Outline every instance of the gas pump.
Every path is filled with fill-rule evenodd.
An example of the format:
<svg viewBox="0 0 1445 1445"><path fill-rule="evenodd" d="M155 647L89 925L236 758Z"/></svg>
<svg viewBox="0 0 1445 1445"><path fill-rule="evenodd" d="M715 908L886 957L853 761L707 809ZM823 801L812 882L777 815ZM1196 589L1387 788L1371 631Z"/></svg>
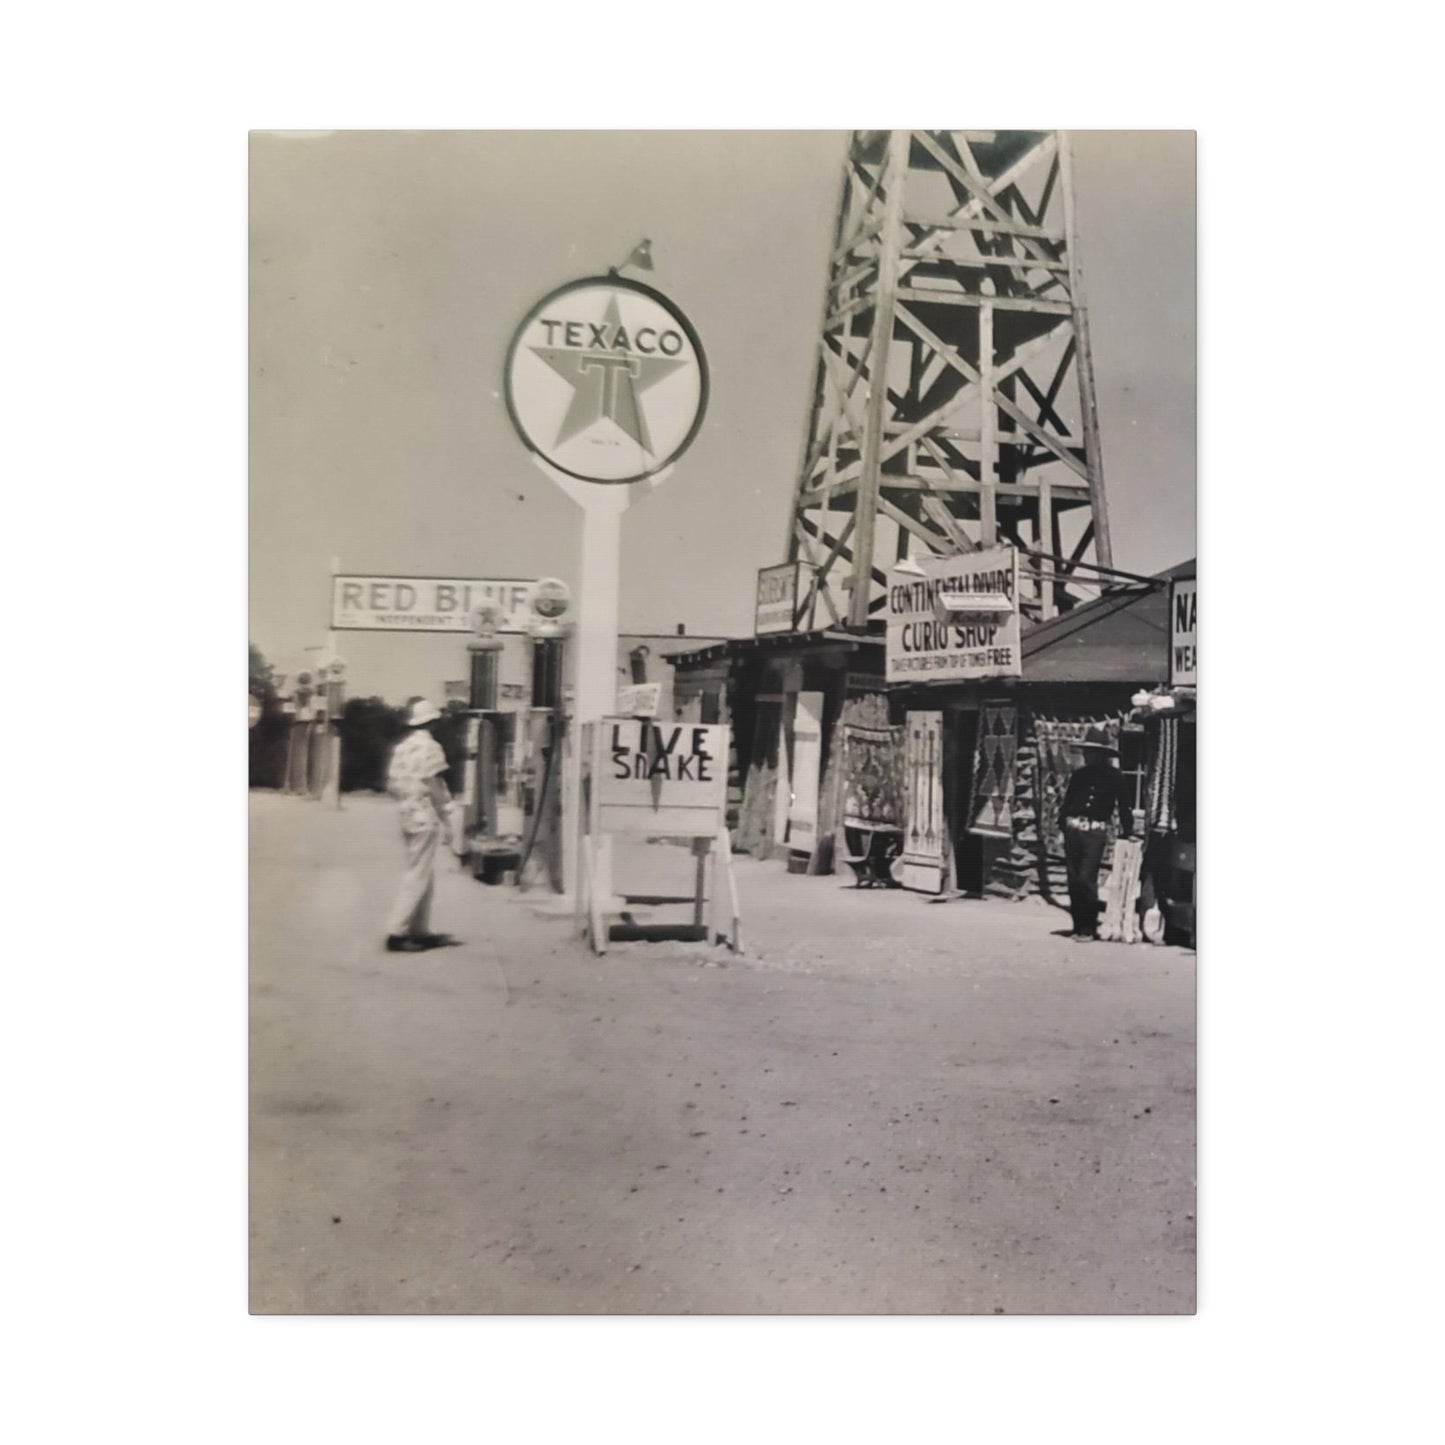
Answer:
<svg viewBox="0 0 1445 1445"><path fill-rule="evenodd" d="M544 884L559 892L562 886L561 799L567 721L563 685L570 589L558 579L540 579L531 598L533 615L529 628L531 679L531 700L522 773L522 792L527 825L516 876L524 886Z"/></svg>
<svg viewBox="0 0 1445 1445"><path fill-rule="evenodd" d="M333 654L325 668L326 715L327 721L325 781L322 795L325 802L338 811L341 807L342 723L345 706L345 662Z"/></svg>
<svg viewBox="0 0 1445 1445"><path fill-rule="evenodd" d="M499 708L499 675L503 641L497 634L502 613L495 604L485 603L472 610L473 637L469 642L468 750L470 766L470 795L467 801L468 824L465 857L474 877L484 882L497 883L505 873L517 867L521 846L520 810L516 799L516 780L508 765L512 750L516 715Z"/></svg>
<svg viewBox="0 0 1445 1445"><path fill-rule="evenodd" d="M304 669L296 673L289 707L283 708L289 718L284 778L282 790L284 794L305 796L309 794L309 780L310 744L314 713L313 703L314 689L312 672Z"/></svg>

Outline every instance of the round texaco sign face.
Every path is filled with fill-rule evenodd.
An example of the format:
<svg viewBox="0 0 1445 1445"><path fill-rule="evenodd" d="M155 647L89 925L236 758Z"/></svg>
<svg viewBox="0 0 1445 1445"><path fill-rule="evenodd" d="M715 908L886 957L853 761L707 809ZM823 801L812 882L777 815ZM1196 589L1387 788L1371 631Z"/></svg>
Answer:
<svg viewBox="0 0 1445 1445"><path fill-rule="evenodd" d="M606 485L639 481L669 466L691 444L702 422L708 395L707 365L699 339L685 316L663 295L634 281L610 277L577 281L552 292L530 310L514 337L507 356L505 383L508 408L523 442L552 468L582 480Z"/></svg>

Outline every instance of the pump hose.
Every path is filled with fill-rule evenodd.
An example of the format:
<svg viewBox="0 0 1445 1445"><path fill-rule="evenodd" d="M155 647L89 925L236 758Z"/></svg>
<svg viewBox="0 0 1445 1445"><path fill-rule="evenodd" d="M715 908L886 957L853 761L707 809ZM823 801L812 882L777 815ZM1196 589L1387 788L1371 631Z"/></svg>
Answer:
<svg viewBox="0 0 1445 1445"><path fill-rule="evenodd" d="M546 763L536 807L517 867L517 878L521 878L534 849L543 819L546 814L554 788L561 738L560 720L554 714L549 720L549 744Z"/></svg>

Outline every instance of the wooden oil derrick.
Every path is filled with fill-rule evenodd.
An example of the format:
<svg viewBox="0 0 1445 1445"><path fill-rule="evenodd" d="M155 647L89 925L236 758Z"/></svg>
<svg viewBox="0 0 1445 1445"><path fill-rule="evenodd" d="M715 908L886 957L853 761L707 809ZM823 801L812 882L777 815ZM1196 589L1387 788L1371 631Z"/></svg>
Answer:
<svg viewBox="0 0 1445 1445"><path fill-rule="evenodd" d="M825 301L805 450L789 524L787 557L811 564L811 586L797 613L822 625L865 629L883 612L887 570L906 556L949 555L1010 541L1024 550L1021 588L1025 616L1042 620L1085 599L1075 586L1079 564L1111 565L1092 369L1074 231L1070 155L1065 133L1040 131L872 131L854 133L849 144Z"/></svg>

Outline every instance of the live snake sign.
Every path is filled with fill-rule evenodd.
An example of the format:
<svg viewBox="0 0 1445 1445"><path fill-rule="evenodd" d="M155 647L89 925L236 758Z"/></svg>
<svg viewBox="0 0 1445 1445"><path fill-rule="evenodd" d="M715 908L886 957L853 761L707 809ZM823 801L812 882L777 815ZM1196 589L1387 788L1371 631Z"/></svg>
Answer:
<svg viewBox="0 0 1445 1445"><path fill-rule="evenodd" d="M677 723L630 717L610 717L593 724L589 779L595 831L650 836L700 836L714 833L723 819L727 795L728 727Z"/></svg>

